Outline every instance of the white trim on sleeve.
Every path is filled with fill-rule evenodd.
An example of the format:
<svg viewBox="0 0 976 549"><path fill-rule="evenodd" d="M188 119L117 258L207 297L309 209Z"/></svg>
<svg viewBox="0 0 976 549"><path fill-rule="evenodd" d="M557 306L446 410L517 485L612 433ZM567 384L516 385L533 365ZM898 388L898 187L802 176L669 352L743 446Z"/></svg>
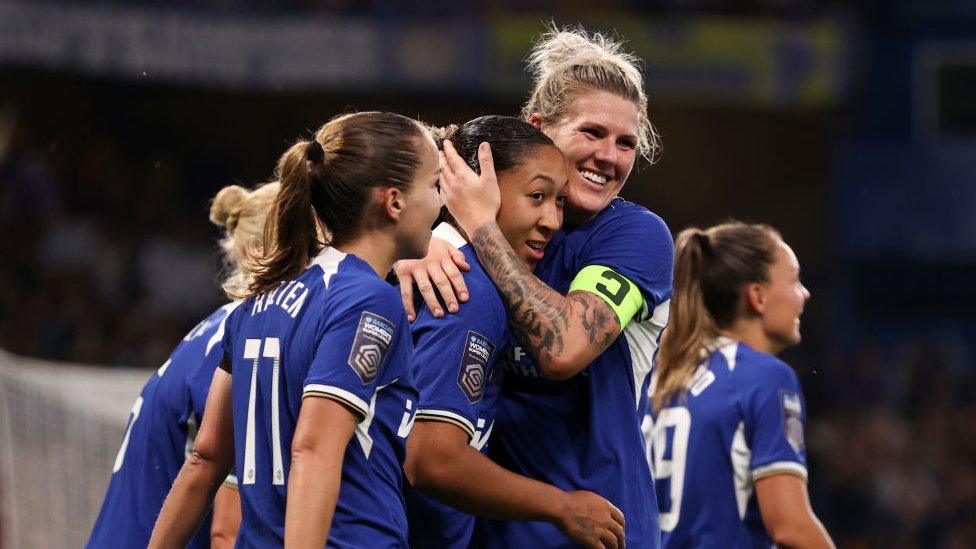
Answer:
<svg viewBox="0 0 976 549"><path fill-rule="evenodd" d="M310 396L317 396L336 399L357 411L364 417L369 413L369 405L366 401L349 391L335 386L320 384L308 384L303 389L303 398Z"/></svg>
<svg viewBox="0 0 976 549"><path fill-rule="evenodd" d="M221 307L226 312L219 324L217 329L208 342L204 355L209 355L212 348L222 341L225 331L225 325L230 315L244 300L236 300Z"/></svg>
<svg viewBox="0 0 976 549"><path fill-rule="evenodd" d="M230 474L224 479L223 486L237 490L239 489L239 484L236 474Z"/></svg>
<svg viewBox="0 0 976 549"><path fill-rule="evenodd" d="M426 409L418 409L415 417L418 419L432 419L445 421L457 425L467 432L470 437L474 437L476 430L474 426L468 419L461 415L451 411L436 409Z"/></svg>
<svg viewBox="0 0 976 549"><path fill-rule="evenodd" d="M751 473L753 481L766 477L782 473L793 474L802 477L805 481L807 478L807 468L803 465L799 463L791 461L780 461L761 466L753 469Z"/></svg>

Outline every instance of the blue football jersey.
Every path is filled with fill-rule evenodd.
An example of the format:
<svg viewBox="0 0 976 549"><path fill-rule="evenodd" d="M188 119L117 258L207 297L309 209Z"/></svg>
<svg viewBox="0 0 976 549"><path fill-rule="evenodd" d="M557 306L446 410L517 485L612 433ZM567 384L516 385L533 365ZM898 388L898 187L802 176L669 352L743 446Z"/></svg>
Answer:
<svg viewBox="0 0 976 549"><path fill-rule="evenodd" d="M483 452L494 427L495 405L500 392L502 372L501 353L510 340L505 308L494 285L479 263L473 249L453 227L443 224L435 231L434 236L446 240L463 252L472 270L463 274L469 293L469 299L458 312L437 320L425 306L420 310L412 328L414 347L411 363L421 398L416 418L450 422L469 434L471 446ZM464 549L468 547L475 522L474 517L409 488L407 498L411 547L424 548Z"/></svg>
<svg viewBox="0 0 976 549"><path fill-rule="evenodd" d="M408 361L412 347L407 319L397 290L382 279L363 260L327 247L298 278L281 284L278 289L250 297L229 317L223 342L224 366L233 376L233 410L236 465L242 502L242 522L237 543L241 547L280 546L283 542L287 488L292 440L304 397L329 397L346 405L361 418L344 456L340 490L327 547L407 547L407 523L402 494L405 439L411 426L418 398Z"/></svg>
<svg viewBox="0 0 976 549"><path fill-rule="evenodd" d="M201 420L213 375L221 360L220 344L226 317L240 302L233 302L222 307L203 320L186 335L167 360L144 386L133 407L123 441L116 458L108 490L88 543L88 547L146 547L164 501L192 446L192 438ZM209 516L191 542L190 547L210 547L210 523Z"/></svg>
<svg viewBox="0 0 976 549"><path fill-rule="evenodd" d="M599 215L579 226L560 231L547 246L545 256L535 270L538 277L556 291L565 294L575 276L587 265L607 266L636 284L644 297L644 307L608 349L577 375L565 381L544 380L529 356L517 345L506 350L506 373L489 454L501 465L518 473L569 490L590 490L604 497L620 509L626 518L626 540L629 547L657 547L660 538L656 505L640 427L646 408L646 389L653 356L667 319L672 288L673 242L669 229L658 216L635 204L616 197ZM553 524L538 522L483 521L484 542L490 547L571 547L570 543Z"/></svg>
<svg viewBox="0 0 976 549"><path fill-rule="evenodd" d="M740 342L720 337L716 350L697 370L684 395L673 398L667 407L650 416L650 452L660 513L663 546L668 547L770 547L773 543L764 528L753 489L754 482L766 476L787 473L806 477L804 440L805 404L798 380L792 369L774 356L756 351Z"/></svg>

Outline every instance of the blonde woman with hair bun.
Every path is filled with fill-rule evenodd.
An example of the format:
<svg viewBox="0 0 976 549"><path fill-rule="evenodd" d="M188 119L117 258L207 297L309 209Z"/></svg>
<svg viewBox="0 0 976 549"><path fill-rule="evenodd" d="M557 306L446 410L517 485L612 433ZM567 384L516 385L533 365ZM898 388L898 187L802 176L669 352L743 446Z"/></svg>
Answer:
<svg viewBox="0 0 976 549"><path fill-rule="evenodd" d="M563 229L552 238L543 257L532 272L516 259L527 243L508 244L496 221L499 204L498 186L490 169L492 155L486 143L480 149L481 175L462 162L449 141L445 142L441 188L446 207L469 237L479 260L501 293L517 343L506 350L508 365L490 451L491 457L515 472L569 490L588 490L603 496L624 513L627 546L656 547L660 542L657 507L640 431L651 361L668 318L674 248L670 232L661 217L618 196L638 159L650 163L659 155L660 140L648 118L648 103L638 59L624 50L622 42L604 34L553 27L538 40L528 57L528 70L536 83L521 115L551 138L568 161L569 175ZM438 241L423 262L397 265L404 296L415 281L430 308L439 311L435 287L451 312L467 297L457 267L467 266ZM564 547L554 526L547 524L486 521L480 530L490 547Z"/></svg>
<svg viewBox="0 0 976 549"><path fill-rule="evenodd" d="M240 302L234 301L221 307L199 323L189 332L145 385L132 410L122 443L114 464L111 482L88 543L88 547L143 547L148 544L153 526L169 490L185 460L202 419L212 377L220 362L219 342L226 318ZM271 183L249 191L238 185L223 187L214 198L210 212L210 220L225 231L221 243L226 271L222 284L232 298L245 287L247 279L242 263L250 250L261 248L265 221L281 185ZM217 492L211 520L209 516L187 547L233 547L241 517L236 478L231 474Z"/></svg>
<svg viewBox="0 0 976 549"><path fill-rule="evenodd" d="M245 260L251 255L260 255L264 238L265 222L280 188L280 184L276 181L262 186L250 192L237 185L230 185L220 190L213 200L210 212L210 221L225 230L225 236L220 240L220 245L224 252L225 274L222 287L231 298L238 298L245 295L249 284Z"/></svg>

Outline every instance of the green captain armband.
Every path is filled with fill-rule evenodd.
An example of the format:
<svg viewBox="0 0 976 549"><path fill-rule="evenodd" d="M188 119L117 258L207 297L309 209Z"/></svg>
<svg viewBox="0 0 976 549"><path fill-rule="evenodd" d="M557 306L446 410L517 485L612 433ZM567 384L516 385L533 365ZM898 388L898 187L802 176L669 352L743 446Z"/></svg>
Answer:
<svg viewBox="0 0 976 549"><path fill-rule="evenodd" d="M612 269L601 265L588 265L581 270L570 285L569 292L578 291L586 291L601 297L616 313L622 330L644 306L644 299L638 286Z"/></svg>

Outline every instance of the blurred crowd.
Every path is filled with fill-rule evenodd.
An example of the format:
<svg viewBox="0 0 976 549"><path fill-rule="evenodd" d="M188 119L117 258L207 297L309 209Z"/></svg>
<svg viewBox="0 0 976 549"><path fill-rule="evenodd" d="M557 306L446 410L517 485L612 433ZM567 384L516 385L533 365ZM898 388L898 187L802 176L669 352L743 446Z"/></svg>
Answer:
<svg viewBox="0 0 976 549"><path fill-rule="evenodd" d="M450 0L167 0L166 5L215 11L308 12L324 15L363 16L379 18L388 17L434 16L449 17L490 16L500 14L558 14L562 19L597 14L692 14L697 13L743 15L788 16L817 15L851 7L851 3L834 0L816 2L812 0L606 0L596 3L579 0L473 0L461 2ZM109 3L158 7L160 3L149 0L108 0ZM60 0L62 4L79 0ZM855 2L859 5L871 2Z"/></svg>
<svg viewBox="0 0 976 549"><path fill-rule="evenodd" d="M490 15L500 13L557 13L563 15L600 12L605 13L677 13L698 12L735 14L800 15L819 12L829 7L844 4L840 2L815 2L808 0L607 0L596 4L582 0L477 0L462 2L447 0L171 0L166 3L213 9L254 10L304 10L332 15L362 15L375 17L392 16L430 15L451 16Z"/></svg>
<svg viewBox="0 0 976 549"><path fill-rule="evenodd" d="M955 349L944 341L917 339L883 346L870 342L860 342L850 357L838 353L801 367L804 388L811 413L807 434L808 457L811 463L810 495L816 511L837 541L845 547L972 547L976 541L976 384L973 357L962 349ZM805 357L795 362L805 363L813 357Z"/></svg>
<svg viewBox="0 0 976 549"><path fill-rule="evenodd" d="M179 163L171 159L145 163L126 158L114 140L69 131L43 144L34 143L30 129L8 112L0 156L0 228L5 236L0 242L4 265L0 272L0 346L19 354L85 363L148 366L161 364L183 333L222 300L216 284L221 262L214 242L218 234L206 221L208 190L189 193Z"/></svg>

